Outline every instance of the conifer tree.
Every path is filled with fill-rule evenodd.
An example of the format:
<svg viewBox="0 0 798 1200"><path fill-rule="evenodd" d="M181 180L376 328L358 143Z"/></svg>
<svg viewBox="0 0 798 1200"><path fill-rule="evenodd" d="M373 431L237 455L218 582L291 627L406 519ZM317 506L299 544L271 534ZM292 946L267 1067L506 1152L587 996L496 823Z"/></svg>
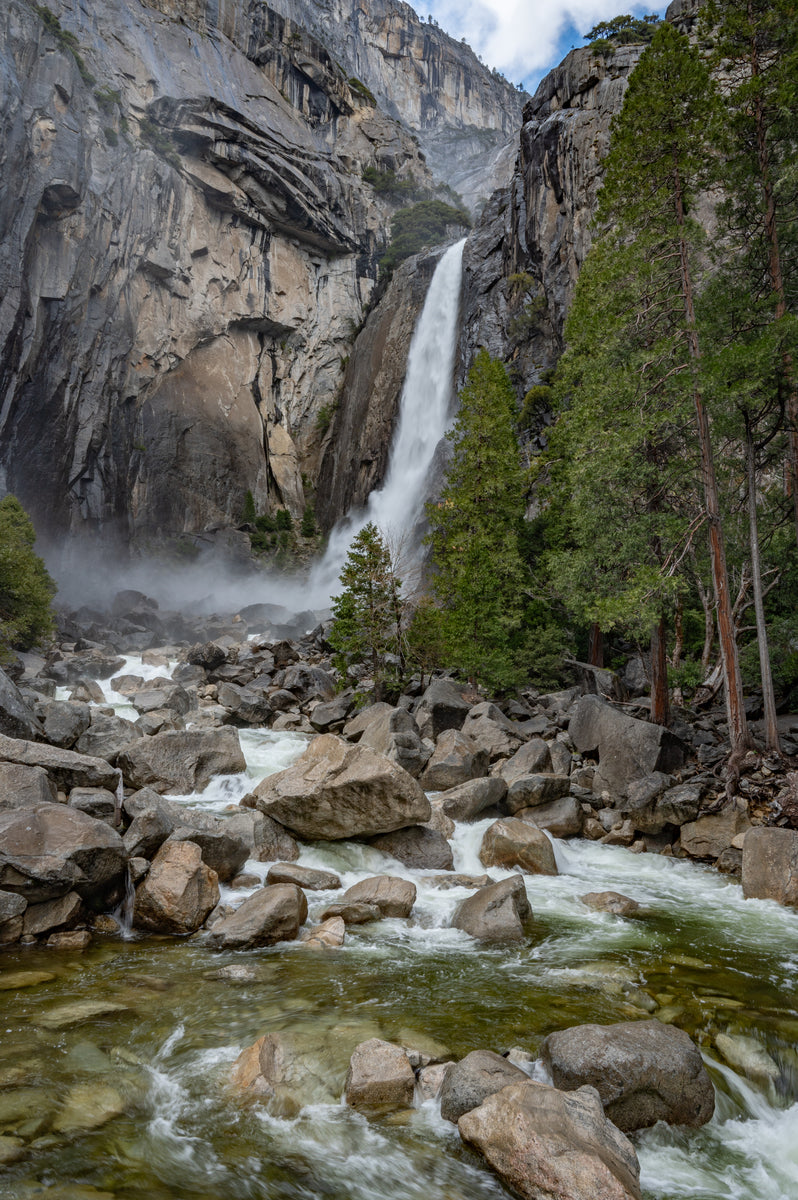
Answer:
<svg viewBox="0 0 798 1200"><path fill-rule="evenodd" d="M9 657L9 648L28 649L52 631L53 620L51 604L56 588L43 562L33 549L36 535L31 520L15 496L7 495L0 503L0 661Z"/></svg>
<svg viewBox="0 0 798 1200"><path fill-rule="evenodd" d="M516 638L520 630L526 577L518 540L524 513L524 482L514 428L515 396L503 365L482 350L477 354L460 395L460 411L448 436L454 450L439 501L427 506L434 569L434 590L442 609L443 636L448 662L469 677L498 688L510 686L521 674Z"/></svg>
<svg viewBox="0 0 798 1200"><path fill-rule="evenodd" d="M394 571L389 550L377 527L371 521L354 537L340 575L343 591L331 601L334 621L328 638L336 653L336 666L343 674L352 663L363 662L368 664L374 681L375 699L383 699L393 674L387 661L389 655L396 655L401 649L402 616L401 583Z"/></svg>

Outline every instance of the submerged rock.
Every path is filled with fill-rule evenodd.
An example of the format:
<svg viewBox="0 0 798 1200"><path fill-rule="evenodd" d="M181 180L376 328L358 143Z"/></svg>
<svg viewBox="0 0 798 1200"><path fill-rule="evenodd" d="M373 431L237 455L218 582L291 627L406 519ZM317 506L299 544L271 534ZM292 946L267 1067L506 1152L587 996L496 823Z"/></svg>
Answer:
<svg viewBox="0 0 798 1200"><path fill-rule="evenodd" d="M341 916L333 916L320 924L302 933L300 937L301 942L311 948L337 948L344 944L345 938L345 922Z"/></svg>
<svg viewBox="0 0 798 1200"><path fill-rule="evenodd" d="M580 899L586 906L598 911L604 911L619 916L625 917L637 914L640 910L640 904L625 895L612 891L586 893Z"/></svg>

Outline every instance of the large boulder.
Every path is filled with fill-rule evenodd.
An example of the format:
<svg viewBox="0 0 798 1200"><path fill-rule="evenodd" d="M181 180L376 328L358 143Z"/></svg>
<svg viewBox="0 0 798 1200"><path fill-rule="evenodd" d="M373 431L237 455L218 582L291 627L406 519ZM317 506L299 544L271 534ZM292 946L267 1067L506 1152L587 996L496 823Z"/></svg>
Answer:
<svg viewBox="0 0 798 1200"><path fill-rule="evenodd" d="M526 776L551 773L553 768L550 748L548 743L539 737L533 737L523 745L505 762L500 766L499 773L509 786L519 779Z"/></svg>
<svg viewBox="0 0 798 1200"><path fill-rule="evenodd" d="M175 823L167 805L158 794L149 788L145 788L124 800L124 811L132 820L123 836L123 841L130 858L154 858L160 848L174 831Z"/></svg>
<svg viewBox="0 0 798 1200"><path fill-rule="evenodd" d="M299 865L292 862L279 862L269 869L266 878L266 884L271 885L281 883L292 883L305 890L339 890L342 885L339 876L333 872Z"/></svg>
<svg viewBox="0 0 798 1200"><path fill-rule="evenodd" d="M19 939L23 930L23 920L27 905L25 898L14 893L0 890L0 946L11 944Z"/></svg>
<svg viewBox="0 0 798 1200"><path fill-rule="evenodd" d="M453 857L451 847L446 837L441 833L425 826L413 826L381 835L370 840L371 845L413 869L453 870Z"/></svg>
<svg viewBox="0 0 798 1200"><path fill-rule="evenodd" d="M102 908L111 898L118 899L124 888L127 856L121 837L104 822L96 820L79 811L60 804L42 803L29 808L0 812L0 888L19 894L32 904L55 899L74 889L93 907Z"/></svg>
<svg viewBox="0 0 798 1200"><path fill-rule="evenodd" d="M249 856L248 842L228 829L226 820L207 813L187 811L182 814L185 824L176 824L171 836L171 840L192 842L199 846L204 863L214 871L222 883L229 883L240 871Z"/></svg>
<svg viewBox="0 0 798 1200"><path fill-rule="evenodd" d="M261 862L274 861L296 861L299 856L299 845L285 827L262 813L245 808L226 819L230 830L247 842L250 848L249 857ZM245 799L254 804L254 799L251 795Z"/></svg>
<svg viewBox="0 0 798 1200"><path fill-rule="evenodd" d="M657 772L669 773L682 766L685 760L686 748L681 739L662 726L632 718L595 696L587 695L580 698L574 708L568 730L572 742L581 753L598 757L597 783L612 793L623 794L632 781Z"/></svg>
<svg viewBox="0 0 798 1200"><path fill-rule="evenodd" d="M53 746L11 738L0 735L0 761L32 766L40 766L60 789L68 792L74 787L105 787L115 791L119 778L118 770L102 759L85 755Z"/></svg>
<svg viewBox="0 0 798 1200"><path fill-rule="evenodd" d="M75 701L52 701L43 706L42 721L44 732L44 740L63 749L72 749L78 739L91 725L92 709L88 704Z"/></svg>
<svg viewBox="0 0 798 1200"><path fill-rule="evenodd" d="M502 807L511 815L521 810L555 802L570 793L570 779L568 775L536 774L516 778L510 785Z"/></svg>
<svg viewBox="0 0 798 1200"><path fill-rule="evenodd" d="M23 935L38 936L58 930L72 930L80 921L84 912L84 906L81 897L73 891L55 899L36 904L29 904L24 914L23 927Z"/></svg>
<svg viewBox="0 0 798 1200"><path fill-rule="evenodd" d="M16 685L0 667L0 734L11 738L34 739L46 736L42 725L28 706Z"/></svg>
<svg viewBox="0 0 798 1200"><path fill-rule="evenodd" d="M139 737L139 732L132 722L114 714L95 709L92 713L90 726L80 736L75 744L75 750L80 753L103 759L114 765L119 752Z"/></svg>
<svg viewBox="0 0 798 1200"><path fill-rule="evenodd" d="M626 1132L648 1127L661 1120L669 1124L699 1127L711 1119L714 1111L714 1090L698 1048L684 1031L656 1020L626 1022L605 1026L591 1024L572 1027L549 1035L540 1046L540 1059L550 1072L555 1087L569 1091L589 1085L597 1089L607 1116L618 1128Z"/></svg>
<svg viewBox="0 0 798 1200"><path fill-rule="evenodd" d="M515 875L480 888L471 896L462 901L454 913L452 925L478 940L486 942L510 942L524 940L524 923L532 916L523 879L520 875Z"/></svg>
<svg viewBox="0 0 798 1200"><path fill-rule="evenodd" d="M315 737L305 752L292 766L263 780L253 792L257 808L303 838L329 840L375 835L428 821L432 815L429 802L419 783L400 767L367 747L352 744L330 734Z"/></svg>
<svg viewBox="0 0 798 1200"><path fill-rule="evenodd" d="M513 755L521 745L524 738L512 721L504 715L498 707L488 702L482 702L471 709L462 727L462 733L468 737L477 750L487 755L491 762L508 755Z"/></svg>
<svg viewBox="0 0 798 1200"><path fill-rule="evenodd" d="M533 874L556 875L558 871L551 842L541 829L514 818L506 818L495 822L485 832L479 854L480 860L485 866L514 867L519 866Z"/></svg>
<svg viewBox="0 0 798 1200"><path fill-rule="evenodd" d="M497 806L503 801L507 791L507 786L503 778L492 776L471 780L446 790L440 797L442 810L445 815L455 821L468 821L476 819L485 809Z"/></svg>
<svg viewBox="0 0 798 1200"><path fill-rule="evenodd" d="M8 763L0 762L0 809L25 808L37 804L57 801L57 791L44 769L38 766L27 766L16 763Z"/></svg>
<svg viewBox="0 0 798 1200"><path fill-rule="evenodd" d="M307 917L308 909L304 892L293 883L283 883L259 889L247 898L236 911L216 922L209 932L208 939L211 946L219 950L252 948L271 945L284 941L291 941L297 938L300 927Z"/></svg>
<svg viewBox="0 0 798 1200"><path fill-rule="evenodd" d="M519 1068L500 1055L488 1050L477 1050L468 1054L465 1058L449 1067L440 1091L441 1117L456 1124L461 1115L479 1106L486 1098L513 1083L525 1080L529 1077Z"/></svg>
<svg viewBox="0 0 798 1200"><path fill-rule="evenodd" d="M742 889L745 898L770 899L787 906L798 907L798 832L787 829L761 826L750 829L745 835L743 843L742 866Z"/></svg>
<svg viewBox="0 0 798 1200"><path fill-rule="evenodd" d="M746 802L740 797L726 803L720 812L706 815L682 825L680 833L680 844L683 851L692 857L706 859L717 859L743 836L747 837L747 833L752 827L747 812Z"/></svg>
<svg viewBox="0 0 798 1200"><path fill-rule="evenodd" d="M216 729L179 731L168 731L133 741L118 755L117 762L127 785L133 788L151 787L159 793L185 794L203 790L215 775L244 773L246 764L240 745L237 731L229 727Z"/></svg>
<svg viewBox="0 0 798 1200"><path fill-rule="evenodd" d="M554 801L534 807L522 809L515 814L516 818L549 833L556 838L567 838L581 835L585 815L579 802L575 797L569 795Z"/></svg>
<svg viewBox="0 0 798 1200"><path fill-rule="evenodd" d="M448 680L442 679L432 681L422 696L416 708L415 717L421 736L436 741L443 732L450 729L460 729L469 713L470 707L454 684Z"/></svg>
<svg viewBox="0 0 798 1200"><path fill-rule="evenodd" d="M359 741L360 746L368 746L405 769L415 778L420 775L430 755L428 750L421 738L415 721L410 713L404 708L393 708L386 706L387 710L380 711L365 727Z"/></svg>
<svg viewBox="0 0 798 1200"><path fill-rule="evenodd" d="M460 1118L457 1124L463 1140L477 1149L510 1189L525 1200L640 1200L639 1165L633 1146L605 1116L595 1089L587 1088L568 1094L529 1079L506 1087Z"/></svg>
<svg viewBox="0 0 798 1200"><path fill-rule="evenodd" d="M382 875L359 881L344 892L340 902L341 906L364 905L376 907L383 918L403 918L409 916L416 898L416 886L411 882L394 876ZM347 919L346 914L342 912L345 922Z"/></svg>
<svg viewBox="0 0 798 1200"><path fill-rule="evenodd" d="M164 845L158 852L148 873L136 889L132 924L137 928L161 933L188 934L198 929L219 901L219 892L217 874L203 863L200 848L190 842L172 842Z"/></svg>
<svg viewBox="0 0 798 1200"><path fill-rule="evenodd" d="M446 730L438 738L435 750L426 767L421 778L424 788L429 791L439 791L448 790L469 780L487 775L489 763L489 755L483 750L477 749L469 738L457 730Z"/></svg>
<svg viewBox="0 0 798 1200"><path fill-rule="evenodd" d="M345 1084L345 1100L349 1106L373 1116L413 1106L415 1083L415 1074L404 1049L377 1038L372 1038L356 1047L351 1057L350 1065Z"/></svg>

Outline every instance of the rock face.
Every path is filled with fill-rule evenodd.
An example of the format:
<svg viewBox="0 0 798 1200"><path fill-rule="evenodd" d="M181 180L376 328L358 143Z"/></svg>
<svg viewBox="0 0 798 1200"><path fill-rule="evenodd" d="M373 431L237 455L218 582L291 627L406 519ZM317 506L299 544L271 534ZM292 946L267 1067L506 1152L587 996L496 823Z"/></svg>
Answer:
<svg viewBox="0 0 798 1200"><path fill-rule="evenodd" d="M776 828L758 827L747 831L743 844L742 869L742 881L743 893L746 898L771 899L788 906L798 907L798 833L791 830Z"/></svg>
<svg viewBox="0 0 798 1200"><path fill-rule="evenodd" d="M550 1069L555 1087L569 1091L589 1084L597 1089L607 1117L620 1129L626 1132L648 1127L661 1120L671 1124L699 1127L711 1119L714 1111L714 1090L697 1047L685 1032L655 1020L626 1022L608 1026L585 1025L550 1034L540 1046L541 1061Z"/></svg>
<svg viewBox="0 0 798 1200"><path fill-rule="evenodd" d="M333 735L321 735L313 740L305 753L289 768L263 780L253 792L258 809L304 838L330 840L380 834L429 820L431 815L429 802L419 784L399 766L366 747L352 745Z"/></svg>
<svg viewBox="0 0 798 1200"><path fill-rule="evenodd" d="M633 1146L604 1115L595 1089L585 1087L569 1095L543 1084L528 1080L510 1085L486 1099L482 1105L458 1119L458 1127L464 1140L478 1149L504 1182L525 1200L640 1200L639 1166Z"/></svg>
<svg viewBox="0 0 798 1200"><path fill-rule="evenodd" d="M73 890L96 906L102 906L109 896L118 899L123 888L127 856L121 837L107 825L65 805L46 803L29 808L0 812L0 888L16 893L32 903L54 900Z"/></svg>

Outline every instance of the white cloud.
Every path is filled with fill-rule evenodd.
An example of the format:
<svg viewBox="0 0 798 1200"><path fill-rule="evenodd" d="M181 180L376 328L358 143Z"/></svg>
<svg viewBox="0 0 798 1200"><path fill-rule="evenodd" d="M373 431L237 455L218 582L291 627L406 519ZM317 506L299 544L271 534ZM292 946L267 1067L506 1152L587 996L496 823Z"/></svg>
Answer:
<svg viewBox="0 0 798 1200"><path fill-rule="evenodd" d="M583 35L598 21L610 19L622 11L631 11L636 15L653 11L664 12L662 7L618 0L431 0L426 11L419 5L419 15L426 17L430 11L443 29L455 37L463 37L490 67L496 67L513 81L525 80L554 65L570 47L570 38L563 47L559 42L571 27ZM574 37L574 44L582 44Z"/></svg>

